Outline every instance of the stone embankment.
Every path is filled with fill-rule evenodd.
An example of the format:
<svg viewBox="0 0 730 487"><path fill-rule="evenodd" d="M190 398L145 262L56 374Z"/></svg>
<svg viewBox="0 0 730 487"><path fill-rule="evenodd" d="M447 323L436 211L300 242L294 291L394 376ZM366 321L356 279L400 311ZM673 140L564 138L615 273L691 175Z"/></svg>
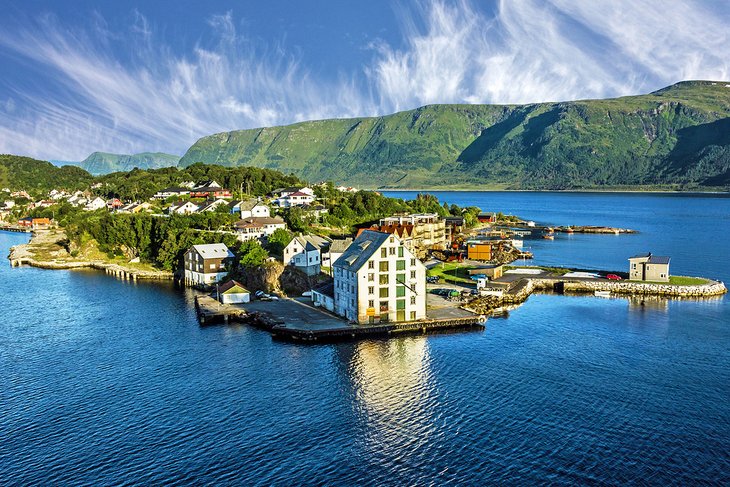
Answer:
<svg viewBox="0 0 730 487"><path fill-rule="evenodd" d="M639 296L652 296L672 298L697 298L719 296L727 293L727 289L723 282L708 280L705 284L691 285L677 285L624 281L592 280L573 280L561 278L525 278L513 284L511 288L499 296L484 296L476 298L466 305L465 308L478 314L486 314L498 308L522 303L534 292L544 291L549 292L584 294L592 294L598 291L607 291L618 295Z"/></svg>
<svg viewBox="0 0 730 487"><path fill-rule="evenodd" d="M89 268L103 271L108 274L124 279L137 280L173 280L173 273L168 271L150 270L140 269L133 266L126 266L115 263L105 262L101 260L84 260L72 258L65 250L57 249L47 253L48 258L38 258L35 249L41 246L55 244L58 235L50 232L36 232L29 243L15 246L11 248L8 258L12 266L28 265L39 268L55 270Z"/></svg>

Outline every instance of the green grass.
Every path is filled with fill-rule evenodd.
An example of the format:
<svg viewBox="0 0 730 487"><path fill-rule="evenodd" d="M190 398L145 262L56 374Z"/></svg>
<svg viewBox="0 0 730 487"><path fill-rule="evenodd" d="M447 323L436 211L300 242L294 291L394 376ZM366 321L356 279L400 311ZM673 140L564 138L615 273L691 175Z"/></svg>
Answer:
<svg viewBox="0 0 730 487"><path fill-rule="evenodd" d="M475 284L475 281L471 279L467 271L477 267L452 262L450 263L442 263L431 269L427 273L428 277L435 276L440 277L441 281L464 284Z"/></svg>
<svg viewBox="0 0 730 487"><path fill-rule="evenodd" d="M554 274L559 275L563 275L569 272L573 272L573 269L556 267L536 266L517 266L505 265L503 270L509 270L519 268L539 269Z"/></svg>
<svg viewBox="0 0 730 487"><path fill-rule="evenodd" d="M651 284L665 284L681 286L690 286L706 284L710 281L704 278L684 276L670 276L669 282L651 281L630 281L633 282L639 282Z"/></svg>

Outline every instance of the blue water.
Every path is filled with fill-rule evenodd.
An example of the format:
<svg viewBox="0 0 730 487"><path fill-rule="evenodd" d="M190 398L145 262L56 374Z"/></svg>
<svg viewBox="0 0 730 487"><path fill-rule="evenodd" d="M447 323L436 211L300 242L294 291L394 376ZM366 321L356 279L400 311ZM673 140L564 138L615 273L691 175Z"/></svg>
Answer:
<svg viewBox="0 0 730 487"><path fill-rule="evenodd" d="M727 298L701 301L651 301L537 295L504 319L491 319L485 331L331 345L303 346L273 342L268 334L244 326L198 327L188 294L166 286L119 281L96 272L10 268L5 260L0 265L0 456L0 485L217 484L272 485L421 485L552 482L578 484L721 484L730 482L730 311ZM538 262L625 269L625 255L646 250L672 255L672 273L711 275L730 282L725 239L730 235L730 199L722 197L680 197L660 195L600 195L537 193L444 193L442 197L553 224L602 224L635 228L640 235L561 237L532 245ZM0 254L26 239L24 235L1 233Z"/></svg>

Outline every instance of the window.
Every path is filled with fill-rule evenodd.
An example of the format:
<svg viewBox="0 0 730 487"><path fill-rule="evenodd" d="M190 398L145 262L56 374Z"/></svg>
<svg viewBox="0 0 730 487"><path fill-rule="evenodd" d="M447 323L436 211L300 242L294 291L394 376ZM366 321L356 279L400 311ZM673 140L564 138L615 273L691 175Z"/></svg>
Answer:
<svg viewBox="0 0 730 487"><path fill-rule="evenodd" d="M395 247L391 247L390 249L389 247L389 255L395 255L396 251Z"/></svg>
<svg viewBox="0 0 730 487"><path fill-rule="evenodd" d="M212 263L214 264L210 264L210 269L214 269L216 268L216 264Z"/></svg>
<svg viewBox="0 0 730 487"><path fill-rule="evenodd" d="M396 281L401 284L404 284L405 282L405 274L400 273L402 274L396 274Z"/></svg>
<svg viewBox="0 0 730 487"><path fill-rule="evenodd" d="M370 282L374 282L375 278L375 274L373 273L369 273L368 276L368 281Z"/></svg>
<svg viewBox="0 0 730 487"><path fill-rule="evenodd" d="M403 247L398 247L398 257L401 258L404 256L404 251Z"/></svg>
<svg viewBox="0 0 730 487"><path fill-rule="evenodd" d="M389 239L389 241L390 243L394 243L394 238L392 235Z"/></svg>
<svg viewBox="0 0 730 487"><path fill-rule="evenodd" d="M412 321L416 320L416 313L415 311L411 311L410 314L410 320Z"/></svg>
<svg viewBox="0 0 730 487"><path fill-rule="evenodd" d="M389 275L387 274L380 274L379 279L379 283L382 285L387 285L389 282Z"/></svg>
<svg viewBox="0 0 730 487"><path fill-rule="evenodd" d="M389 268L389 264L388 261L383 261L379 263L379 270L382 272L388 272Z"/></svg>
<svg viewBox="0 0 730 487"><path fill-rule="evenodd" d="M388 294L389 289L386 287L384 287L379 289L379 297L382 298L388 298L389 292Z"/></svg>
<svg viewBox="0 0 730 487"><path fill-rule="evenodd" d="M406 305L404 299L400 299L396 301L396 310L404 310Z"/></svg>
<svg viewBox="0 0 730 487"><path fill-rule="evenodd" d="M373 308L375 307L374 300L369 300L368 302L368 306L369 308Z"/></svg>
<svg viewBox="0 0 730 487"><path fill-rule="evenodd" d="M415 258L411 258L411 266L415 266L416 264L416 260Z"/></svg>
<svg viewBox="0 0 730 487"><path fill-rule="evenodd" d="M371 260L371 261L368 262L368 268L370 269L374 269L375 267L375 262Z"/></svg>
<svg viewBox="0 0 730 487"><path fill-rule="evenodd" d="M411 279L416 279L416 271L414 270L412 271L411 271L410 275Z"/></svg>
<svg viewBox="0 0 730 487"><path fill-rule="evenodd" d="M406 261L404 260L399 260L397 261L396 262L396 270L405 270L406 266Z"/></svg>
<svg viewBox="0 0 730 487"><path fill-rule="evenodd" d="M368 294L374 294L374 286L369 286L368 289Z"/></svg>
<svg viewBox="0 0 730 487"><path fill-rule="evenodd" d="M416 296L411 296L410 300L410 304L413 305L417 304L416 303Z"/></svg>
<svg viewBox="0 0 730 487"><path fill-rule="evenodd" d="M397 286L396 291L396 297L404 297L405 295L405 286ZM405 306L405 300L402 300L404 303Z"/></svg>
<svg viewBox="0 0 730 487"><path fill-rule="evenodd" d="M381 258L387 258L387 248L383 247L382 249L381 247Z"/></svg>

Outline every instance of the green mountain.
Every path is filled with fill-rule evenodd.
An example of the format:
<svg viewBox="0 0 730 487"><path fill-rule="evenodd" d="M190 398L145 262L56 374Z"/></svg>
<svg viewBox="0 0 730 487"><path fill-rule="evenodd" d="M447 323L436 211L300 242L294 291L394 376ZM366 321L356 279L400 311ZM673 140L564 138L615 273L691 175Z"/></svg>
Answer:
<svg viewBox="0 0 730 487"><path fill-rule="evenodd" d="M144 169L154 169L173 166L177 166L180 159L178 156L162 153L151 153L147 152L131 155L94 152L77 165L94 175L107 174L114 172L125 171L129 171L135 168Z"/></svg>
<svg viewBox="0 0 730 487"><path fill-rule="evenodd" d="M203 137L190 147L180 162L181 167L200 162L230 166L247 165L276 169L313 181L328 180L368 187L416 188L471 187L514 189L564 189L650 186L695 189L730 186L730 82L685 81L649 94L611 99L520 105L433 105L380 117L311 121L285 126L234 131Z"/></svg>
<svg viewBox="0 0 730 487"><path fill-rule="evenodd" d="M12 190L25 190L33 196L44 196L52 189L64 189L68 190L87 189L93 178L88 172L78 167L69 165L61 167L57 167L49 162L16 155L0 155L0 188L8 188Z"/></svg>

